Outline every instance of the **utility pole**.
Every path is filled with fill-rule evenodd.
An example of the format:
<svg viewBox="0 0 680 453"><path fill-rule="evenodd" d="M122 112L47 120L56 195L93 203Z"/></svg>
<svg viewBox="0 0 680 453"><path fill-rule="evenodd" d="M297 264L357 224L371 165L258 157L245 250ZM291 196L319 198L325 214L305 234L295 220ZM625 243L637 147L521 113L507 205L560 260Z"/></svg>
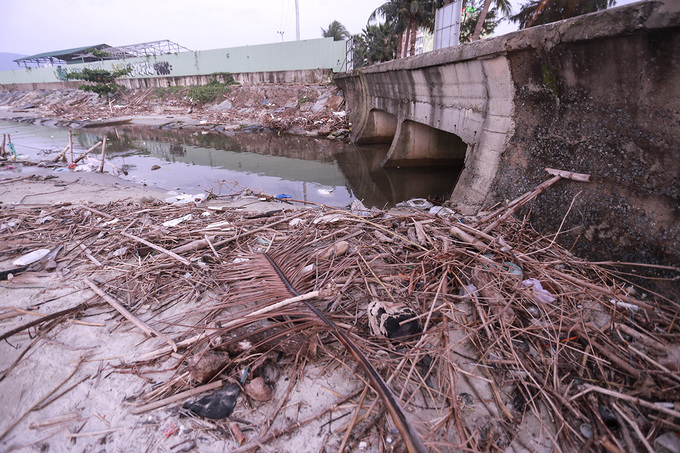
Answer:
<svg viewBox="0 0 680 453"><path fill-rule="evenodd" d="M299 11L299 0L295 0L296 21L296 40L299 41L300 39L300 30Z"/></svg>

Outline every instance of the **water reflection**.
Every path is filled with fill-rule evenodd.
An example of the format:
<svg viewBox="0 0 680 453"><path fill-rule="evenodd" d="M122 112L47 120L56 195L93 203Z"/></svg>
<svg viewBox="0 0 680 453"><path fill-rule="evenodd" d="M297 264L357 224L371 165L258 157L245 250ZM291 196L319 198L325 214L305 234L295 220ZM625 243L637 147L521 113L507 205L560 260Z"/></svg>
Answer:
<svg viewBox="0 0 680 453"><path fill-rule="evenodd" d="M296 199L344 207L356 199L363 200L367 206L391 206L400 201L416 197L448 198L458 178L461 168L381 168L379 164L386 155L387 147L380 145L358 147L332 140L286 135L280 136L270 132L246 132L230 133L153 129L134 126L121 126L113 128L76 130L76 148L87 149L107 134L107 160L128 172L124 178L170 190L176 190L194 193L214 187L217 194L221 189L225 194L233 185L221 188L220 181L235 181L241 186L273 195L286 194ZM23 130L21 140L30 145L31 130ZM34 137L45 137L44 131L35 131ZM43 126L22 125L28 128L47 129ZM0 133L7 126L6 122L0 122ZM59 136L68 132L59 129Z"/></svg>

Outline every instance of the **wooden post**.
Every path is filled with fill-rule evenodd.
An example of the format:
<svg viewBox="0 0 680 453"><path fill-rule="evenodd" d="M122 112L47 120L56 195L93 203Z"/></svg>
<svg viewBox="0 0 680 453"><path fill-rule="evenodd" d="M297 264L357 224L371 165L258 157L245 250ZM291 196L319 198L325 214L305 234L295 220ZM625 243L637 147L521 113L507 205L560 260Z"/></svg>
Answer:
<svg viewBox="0 0 680 453"><path fill-rule="evenodd" d="M101 173L103 173L103 170L105 162L105 153L106 149L107 137L105 134L103 137L102 149L101 156L101 161L99 171Z"/></svg>
<svg viewBox="0 0 680 453"><path fill-rule="evenodd" d="M5 157L5 148L6 138L6 134L3 133L2 142L2 146L0 149L0 157Z"/></svg>
<svg viewBox="0 0 680 453"><path fill-rule="evenodd" d="M69 162L72 164L74 162L73 153L73 141L72 130L69 130L69 141L70 157Z"/></svg>

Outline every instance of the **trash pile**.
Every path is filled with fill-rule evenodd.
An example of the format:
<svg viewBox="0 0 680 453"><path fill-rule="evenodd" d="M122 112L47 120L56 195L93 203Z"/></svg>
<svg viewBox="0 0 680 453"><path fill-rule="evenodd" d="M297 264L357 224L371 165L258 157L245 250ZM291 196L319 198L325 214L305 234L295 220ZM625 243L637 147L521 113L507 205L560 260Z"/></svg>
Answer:
<svg viewBox="0 0 680 453"><path fill-rule="evenodd" d="M677 449L680 426L680 349L677 304L630 281L631 267L596 265L576 257L522 221L506 214L513 204L476 217L461 217L446 209L427 212L416 206L387 211L373 210L349 211L326 207L280 210L258 214L221 206L219 201L177 204L149 200L139 203L122 201L100 207L81 204L0 209L1 258L16 263L0 270L5 285L27 273L50 270L86 296L81 303L41 317L25 317L2 328L0 338L9 341L31 330L38 336L0 376L10 376L30 348L35 350L72 320L111 310L119 331L144 334L132 353L109 367L119 373L130 373L147 382L142 392L120 402L140 424L154 411L173 418L162 436L181 436L166 451L188 451L200 444L198 433L210 433L210 441L235 452L283 448L298 434L309 429L306 451L463 451L560 451ZM333 395L329 403L307 414L300 409L320 397L307 389L309 375L327 376L342 372L347 380L321 391ZM22 422L18 415L0 424L0 441ZM42 259L14 261L38 249ZM11 307L2 307L0 317L12 311Z"/></svg>

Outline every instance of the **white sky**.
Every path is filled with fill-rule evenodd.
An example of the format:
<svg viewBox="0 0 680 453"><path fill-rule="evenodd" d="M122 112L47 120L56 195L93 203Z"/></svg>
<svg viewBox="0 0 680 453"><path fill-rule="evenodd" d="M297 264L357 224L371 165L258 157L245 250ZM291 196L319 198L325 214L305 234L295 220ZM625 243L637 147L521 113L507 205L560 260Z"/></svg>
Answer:
<svg viewBox="0 0 680 453"><path fill-rule="evenodd" d="M284 31L283 40L288 41L295 40L295 0L44 0L0 0L0 51L28 55L104 43L117 46L168 39L192 50L203 50L261 44L282 41L277 31ZM334 20L338 20L353 34L359 33L365 26L369 15L386 0L299 0L300 10L301 39L321 38L321 27L326 28ZM516 26L505 21L497 28L500 34L515 30ZM515 13L522 0L513 0ZM617 0L619 6L633 0Z"/></svg>

